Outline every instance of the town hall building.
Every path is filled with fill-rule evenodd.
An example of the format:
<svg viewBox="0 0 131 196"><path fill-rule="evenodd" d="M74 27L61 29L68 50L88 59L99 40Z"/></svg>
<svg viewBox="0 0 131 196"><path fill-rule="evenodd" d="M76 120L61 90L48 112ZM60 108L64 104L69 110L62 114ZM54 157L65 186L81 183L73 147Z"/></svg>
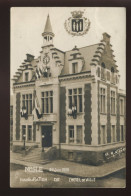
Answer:
<svg viewBox="0 0 131 196"><path fill-rule="evenodd" d="M92 45L80 48L76 46L70 51L62 51L56 48L53 44L53 40L55 36L53 32L49 16L48 15L43 34L43 45L38 58L34 58L34 56L26 53L27 57L18 69L13 79L13 142L14 150L23 146L23 140L25 140L26 147L51 148L55 146L59 153L59 158L84 163L95 164L95 165L124 156L125 152L126 118L126 96L124 91L119 89L120 76L119 73L119 68L116 64L110 40L111 36L106 33L103 33L103 39L98 43Z"/></svg>

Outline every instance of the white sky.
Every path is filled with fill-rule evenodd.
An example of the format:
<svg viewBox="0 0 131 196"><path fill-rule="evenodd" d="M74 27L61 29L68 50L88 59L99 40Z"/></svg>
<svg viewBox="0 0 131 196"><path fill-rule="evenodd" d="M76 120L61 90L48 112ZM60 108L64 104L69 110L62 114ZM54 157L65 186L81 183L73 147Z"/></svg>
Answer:
<svg viewBox="0 0 131 196"><path fill-rule="evenodd" d="M65 51L71 50L76 44L78 48L98 43L102 38L102 33L107 32L111 37L111 44L113 45L112 49L114 50L115 59L117 62L118 67L121 76L120 81L120 88L125 90L126 66L126 31L126 8L101 8L71 7L16 7L11 9L11 69L11 79L15 73L20 65L26 58L27 53L34 55L36 59L40 54L41 48L43 41L42 33L44 29L45 24L48 13L49 13L52 27L54 34L55 32L54 42L54 46L59 49ZM90 29L86 35L82 36L77 36L73 37L67 33L64 27L64 23L71 15L71 11L76 11L80 10L84 11L84 16L90 20L91 24Z"/></svg>

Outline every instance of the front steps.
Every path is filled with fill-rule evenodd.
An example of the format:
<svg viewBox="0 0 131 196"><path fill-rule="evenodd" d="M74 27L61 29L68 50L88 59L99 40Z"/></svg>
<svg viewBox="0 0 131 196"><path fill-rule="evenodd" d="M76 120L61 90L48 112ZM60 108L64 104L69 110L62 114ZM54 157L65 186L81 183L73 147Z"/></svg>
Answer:
<svg viewBox="0 0 131 196"><path fill-rule="evenodd" d="M49 160L45 159L42 158L42 152L43 154L42 149L43 148L33 148L32 150L31 148L31 152L30 150L27 155L24 155L20 153L12 153L10 154L10 158L22 161L36 163L45 164L50 162ZM44 152L46 152L48 149L49 148L44 148Z"/></svg>

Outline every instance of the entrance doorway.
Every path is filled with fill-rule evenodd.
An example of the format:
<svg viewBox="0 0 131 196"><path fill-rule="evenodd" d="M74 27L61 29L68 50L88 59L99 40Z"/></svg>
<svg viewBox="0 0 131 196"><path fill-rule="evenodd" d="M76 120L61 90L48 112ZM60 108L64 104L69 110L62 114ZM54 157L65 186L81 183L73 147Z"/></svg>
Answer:
<svg viewBox="0 0 131 196"><path fill-rule="evenodd" d="M52 145L52 126L43 126L41 127L42 141L42 147L51 147Z"/></svg>

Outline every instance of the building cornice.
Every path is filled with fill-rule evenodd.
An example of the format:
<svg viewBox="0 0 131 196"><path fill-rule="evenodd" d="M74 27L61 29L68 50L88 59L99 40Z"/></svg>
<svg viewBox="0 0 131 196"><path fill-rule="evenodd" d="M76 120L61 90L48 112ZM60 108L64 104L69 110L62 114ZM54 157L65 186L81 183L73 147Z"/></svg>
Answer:
<svg viewBox="0 0 131 196"><path fill-rule="evenodd" d="M54 47L54 48L49 49L53 51L58 51L64 54L65 52L61 50Z"/></svg>
<svg viewBox="0 0 131 196"><path fill-rule="evenodd" d="M14 84L16 83L13 84L13 88L20 88L25 87L34 86L35 85L35 81L31 81L33 82L26 82L18 83Z"/></svg>
<svg viewBox="0 0 131 196"><path fill-rule="evenodd" d="M118 91L118 94L121 96L126 97L126 93L122 93Z"/></svg>
<svg viewBox="0 0 131 196"><path fill-rule="evenodd" d="M83 57L77 57L75 58L70 59L67 61L70 61L82 59L83 61Z"/></svg>
<svg viewBox="0 0 131 196"><path fill-rule="evenodd" d="M58 77L60 81L69 80L73 80L78 79L91 77L91 71L86 71L88 72L82 72L74 74L63 75Z"/></svg>

